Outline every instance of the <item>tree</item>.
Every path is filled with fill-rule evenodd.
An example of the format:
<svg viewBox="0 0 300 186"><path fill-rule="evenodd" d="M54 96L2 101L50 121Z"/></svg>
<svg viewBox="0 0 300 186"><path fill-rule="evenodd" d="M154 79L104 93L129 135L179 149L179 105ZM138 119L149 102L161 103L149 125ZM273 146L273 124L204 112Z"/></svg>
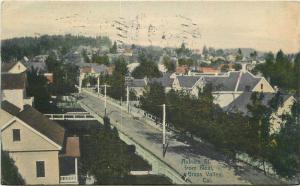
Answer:
<svg viewBox="0 0 300 186"><path fill-rule="evenodd" d="M135 68L131 75L135 78L139 78L149 77L147 78L160 77L161 75L161 73L159 72L157 64L151 61L145 60L146 61L141 61L139 66Z"/></svg>
<svg viewBox="0 0 300 186"><path fill-rule="evenodd" d="M233 66L233 68L236 70L234 71L238 71L242 69L242 65L238 63L235 63Z"/></svg>
<svg viewBox="0 0 300 186"><path fill-rule="evenodd" d="M174 72L175 70L175 65L170 58L171 57L165 56L163 58L163 63L166 68L168 72Z"/></svg>
<svg viewBox="0 0 300 186"><path fill-rule="evenodd" d="M254 137L257 143L257 151L252 154L250 154L254 157L262 160L264 171L266 174L265 167L265 161L268 159L270 150L270 122L272 111L268 106L266 106L262 103L264 98L264 94L260 93L254 92L251 96L252 103L246 106L251 114L251 116L249 120L250 121Z"/></svg>
<svg viewBox="0 0 300 186"><path fill-rule="evenodd" d="M165 103L165 96L164 88L161 84L157 83L150 83L144 92L140 99L140 107L145 110L154 115L161 118L162 114L161 113L161 109L158 109L162 106L161 105Z"/></svg>
<svg viewBox="0 0 300 186"><path fill-rule="evenodd" d="M275 169L276 173L284 177L291 178L297 174L300 170L300 152L299 148L300 144L300 127L299 116L296 109L300 107L299 103L295 103L292 109L292 113L289 115L285 115L284 120L285 120L285 124L282 128L279 133L274 136L273 142L269 160L272 164L274 169Z"/></svg>
<svg viewBox="0 0 300 186"><path fill-rule="evenodd" d="M239 61L243 59L243 54L241 49L239 48L237 52L236 61Z"/></svg>
<svg viewBox="0 0 300 186"><path fill-rule="evenodd" d="M203 55L207 55L209 52L206 46L205 44L202 50L202 53Z"/></svg>
<svg viewBox="0 0 300 186"><path fill-rule="evenodd" d="M228 64L224 64L221 68L221 71L224 72L228 72L229 68L229 65Z"/></svg>
<svg viewBox="0 0 300 186"><path fill-rule="evenodd" d="M115 41L113 45L110 49L110 53L115 54L117 53L117 44Z"/></svg>
<svg viewBox="0 0 300 186"><path fill-rule="evenodd" d="M122 58L118 58L115 62L115 68L111 77L108 78L108 81L111 87L109 88L108 89L108 95L109 95L114 98L117 99L125 98L126 93L125 86L125 76L127 72L127 68L125 60Z"/></svg>
<svg viewBox="0 0 300 186"><path fill-rule="evenodd" d="M95 54L93 54L92 57L91 61L92 63L96 63L102 65L100 64L107 65L109 64L109 59L107 55L100 56Z"/></svg>
<svg viewBox="0 0 300 186"><path fill-rule="evenodd" d="M296 91L296 97L298 98L298 102L300 102L299 97L300 99L300 81L299 77L300 71L300 52L297 52L299 53L295 56L294 65L294 87Z"/></svg>
<svg viewBox="0 0 300 186"><path fill-rule="evenodd" d="M90 145L82 145L81 147L83 167L83 171L95 176L96 180L96 184L114 184L115 179L124 177L129 174L130 162L130 157L128 153L127 145L120 140L117 129L115 128L112 129L110 123L109 118L105 117L104 120L104 127L99 131L95 131L89 136L83 137L83 141Z"/></svg>
<svg viewBox="0 0 300 186"><path fill-rule="evenodd" d="M185 65L190 66L194 65L194 63L193 59L189 58L182 58L178 59L178 62L179 66Z"/></svg>
<svg viewBox="0 0 300 186"><path fill-rule="evenodd" d="M190 55L191 51L187 48L186 47L184 43L182 43L180 47L181 48L178 48L175 50L178 56L186 56Z"/></svg>
<svg viewBox="0 0 300 186"><path fill-rule="evenodd" d="M26 90L27 94L27 95L35 97L34 98L34 104L37 109L42 112L49 110L50 106L50 95L48 87L48 82L46 78L42 75L38 75L36 71L33 68L32 70L27 72L27 76L28 86Z"/></svg>
<svg viewBox="0 0 300 186"><path fill-rule="evenodd" d="M1 154L2 154L1 159L2 165L1 163L2 181L1 186L2 184L7 185L25 185L25 182L21 175L19 174L18 169L15 165L14 162L14 160L10 158L8 153L4 151L2 151Z"/></svg>
<svg viewBox="0 0 300 186"><path fill-rule="evenodd" d="M91 61L87 54L87 51L85 50L82 51L82 56L84 60L85 63L90 63Z"/></svg>
<svg viewBox="0 0 300 186"><path fill-rule="evenodd" d="M256 59L258 55L257 54L256 50L254 50L251 54L250 52L250 56L252 59Z"/></svg>

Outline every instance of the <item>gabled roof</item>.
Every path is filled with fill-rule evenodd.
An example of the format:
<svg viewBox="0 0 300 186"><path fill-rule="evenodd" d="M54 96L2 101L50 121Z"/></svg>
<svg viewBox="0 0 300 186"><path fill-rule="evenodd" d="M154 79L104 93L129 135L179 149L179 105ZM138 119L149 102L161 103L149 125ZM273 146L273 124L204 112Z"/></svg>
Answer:
<svg viewBox="0 0 300 186"><path fill-rule="evenodd" d="M129 87L141 87L141 88L146 86L147 84L146 80L144 79L134 79L130 80L127 82Z"/></svg>
<svg viewBox="0 0 300 186"><path fill-rule="evenodd" d="M25 89L26 83L26 75L25 73L15 74L11 74L5 73L1 75L1 87L3 90L6 89L12 90L15 89Z"/></svg>
<svg viewBox="0 0 300 186"><path fill-rule="evenodd" d="M18 62L16 60L16 62L2 63L1 66L1 71L4 72L9 72L9 70L13 68Z"/></svg>
<svg viewBox="0 0 300 186"><path fill-rule="evenodd" d="M149 80L149 83L155 83L153 82L159 83L164 87L171 87L174 79L170 78L171 74L172 73L163 73L163 76L158 78L153 78Z"/></svg>
<svg viewBox="0 0 300 186"><path fill-rule="evenodd" d="M10 114L15 116L19 113L20 109L21 108L19 108L13 104L5 100L3 101L2 101L1 105L1 109L2 109Z"/></svg>
<svg viewBox="0 0 300 186"><path fill-rule="evenodd" d="M64 139L65 129L55 122L49 119L41 113L32 107L28 105L25 105L23 110L17 114L17 117L36 130L47 137L51 140L57 144L62 147L63 145Z"/></svg>
<svg viewBox="0 0 300 186"><path fill-rule="evenodd" d="M253 75L248 72L244 73L243 72L239 83L239 85L237 91L247 91L247 88L249 88L251 90L255 87L262 78L258 77L254 77ZM247 85L248 87L246 88Z"/></svg>
<svg viewBox="0 0 300 186"><path fill-rule="evenodd" d="M186 88L192 88L195 84L201 77L202 76L177 76L178 81L180 86Z"/></svg>
<svg viewBox="0 0 300 186"><path fill-rule="evenodd" d="M66 144L64 150L64 154L60 155L62 156L69 157L80 157L80 146L79 137L67 137L66 142Z"/></svg>
<svg viewBox="0 0 300 186"><path fill-rule="evenodd" d="M241 72L229 72L229 74L228 75L214 76L204 76L204 81L205 79L206 84L211 84L213 89L213 91L234 91L235 89L236 84L238 80L239 74Z"/></svg>
<svg viewBox="0 0 300 186"><path fill-rule="evenodd" d="M252 92L244 92L237 98L227 106L222 109L229 112L240 112L244 114L245 115L249 115L248 109L247 106L248 104L252 104L252 102L251 98ZM263 93L262 104L266 106L269 106L269 101L274 97L276 93ZM282 100L283 103L293 95L283 94L279 96L281 96Z"/></svg>

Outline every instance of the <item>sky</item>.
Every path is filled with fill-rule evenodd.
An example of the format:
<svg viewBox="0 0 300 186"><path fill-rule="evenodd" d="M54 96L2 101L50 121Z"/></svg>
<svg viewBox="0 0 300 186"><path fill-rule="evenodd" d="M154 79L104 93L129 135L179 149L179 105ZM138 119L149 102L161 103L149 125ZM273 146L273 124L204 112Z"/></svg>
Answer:
<svg viewBox="0 0 300 186"><path fill-rule="evenodd" d="M177 47L184 41L188 47L201 50L204 45L219 48L254 48L260 51L271 51L275 52L281 49L286 52L296 52L300 50L300 3L292 2L267 1L267 2L209 1L117 1L110 2L98 1L43 1L3 1L1 5L1 39L25 36L38 36L44 34L70 34L92 36L108 36L119 43Z"/></svg>

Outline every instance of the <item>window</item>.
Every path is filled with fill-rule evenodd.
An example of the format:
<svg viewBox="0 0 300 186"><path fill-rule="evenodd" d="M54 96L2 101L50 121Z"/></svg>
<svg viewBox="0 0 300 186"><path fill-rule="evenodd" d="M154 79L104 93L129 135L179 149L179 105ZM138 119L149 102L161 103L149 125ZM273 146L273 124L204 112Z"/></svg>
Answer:
<svg viewBox="0 0 300 186"><path fill-rule="evenodd" d="M20 129L13 129L13 141L20 141Z"/></svg>
<svg viewBox="0 0 300 186"><path fill-rule="evenodd" d="M263 84L261 84L261 90L263 90Z"/></svg>
<svg viewBox="0 0 300 186"><path fill-rule="evenodd" d="M37 177L45 177L45 165L44 161L37 161L36 164L36 173Z"/></svg>

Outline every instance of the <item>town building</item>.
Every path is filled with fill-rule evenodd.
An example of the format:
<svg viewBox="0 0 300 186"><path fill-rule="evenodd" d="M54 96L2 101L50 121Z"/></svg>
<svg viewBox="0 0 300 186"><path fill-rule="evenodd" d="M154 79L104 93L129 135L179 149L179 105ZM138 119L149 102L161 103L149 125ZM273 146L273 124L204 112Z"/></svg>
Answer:
<svg viewBox="0 0 300 186"><path fill-rule="evenodd" d="M279 132L282 127L284 124L282 117L285 114L289 114L291 113L291 109L293 105L296 100L295 99L292 95L283 94L279 94L278 101L280 102L279 105L278 109L271 114L271 118L270 121L271 125L270 128L270 132L271 134ZM246 116L251 116L251 114L249 111L247 106L252 104L252 102L251 98L252 92L244 92L237 98L232 102L230 104L223 108L224 111L235 113L239 112ZM270 101L275 98L276 94L277 93L267 93L263 93L263 94L261 102L264 106L269 107L270 107Z"/></svg>
<svg viewBox="0 0 300 186"><path fill-rule="evenodd" d="M10 102L16 106L22 109L25 104L33 105L33 97L27 97L26 92L27 81L26 74L26 67L20 62L12 62L10 63L3 63L1 67L2 67L1 82L1 92L2 100L6 100Z"/></svg>
<svg viewBox="0 0 300 186"><path fill-rule="evenodd" d="M18 61L14 62L4 63L1 64L1 68L2 74L6 73L15 74L19 74L25 72L26 72L27 68L22 63Z"/></svg>
<svg viewBox="0 0 300 186"><path fill-rule="evenodd" d="M2 150L8 153L10 157L14 160L16 167L27 185L36 184L58 184L63 183L78 184L78 171L77 160L80 156L79 145L79 139L69 138L65 136L65 130L60 125L53 121L52 121L29 105L25 105L23 109L19 108L7 101L3 101L0 110L0 123L2 139ZM67 164L70 165L66 158L73 160L72 169L68 174L62 174L65 173L59 170Z"/></svg>
<svg viewBox="0 0 300 186"><path fill-rule="evenodd" d="M233 71L220 75L211 75L189 76L177 76L174 81L172 86L173 90L190 92L191 96L198 96L198 89L202 90L205 85L211 84L212 88L212 93L214 97L214 102L220 105L220 107L225 107L238 97L244 92L267 92L274 93L275 91L268 81L263 77L256 77L251 73L242 69L241 71Z"/></svg>

